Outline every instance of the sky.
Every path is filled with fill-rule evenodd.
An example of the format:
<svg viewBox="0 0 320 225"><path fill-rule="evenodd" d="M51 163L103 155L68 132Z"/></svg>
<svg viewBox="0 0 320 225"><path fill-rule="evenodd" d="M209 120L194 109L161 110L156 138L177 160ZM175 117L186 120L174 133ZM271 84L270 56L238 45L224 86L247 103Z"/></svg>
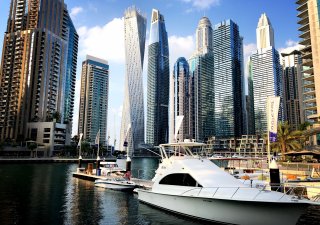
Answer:
<svg viewBox="0 0 320 225"><path fill-rule="evenodd" d="M151 12L153 8L158 9L164 17L169 40L170 72L176 59L182 56L188 60L195 48L195 33L199 20L204 16L208 17L213 25L230 18L239 25L240 34L243 38L245 60L256 48L256 29L260 15L265 12L270 20L274 30L275 38L275 47L280 51L297 46L299 38L295 0L146 0L64 0L80 38L79 44L76 90L73 135L77 134L77 130L80 86L81 66L87 54L108 60L110 70L109 89L108 131L110 138L110 144L114 144L114 138L118 147L120 133L122 106L124 94L125 59L124 48L124 38L123 17L125 9L133 5L140 9L147 17L147 35L143 77L145 106L146 106L147 64L147 50L149 35ZM10 0L1 0L0 5L0 51L2 54L2 45L9 12Z"/></svg>

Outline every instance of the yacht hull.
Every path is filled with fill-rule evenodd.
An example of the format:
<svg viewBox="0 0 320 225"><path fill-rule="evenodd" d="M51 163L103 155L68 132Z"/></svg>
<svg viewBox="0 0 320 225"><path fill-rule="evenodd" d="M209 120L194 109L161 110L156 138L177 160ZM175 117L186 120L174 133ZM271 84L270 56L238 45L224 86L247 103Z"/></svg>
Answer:
<svg viewBox="0 0 320 225"><path fill-rule="evenodd" d="M296 224L301 214L305 212L309 204L305 203L259 202L255 202L234 200L229 200L209 198L186 196L173 195L156 193L141 189L138 189L139 201L176 213L195 218L212 222L217 222L227 224L254 225L292 225Z"/></svg>

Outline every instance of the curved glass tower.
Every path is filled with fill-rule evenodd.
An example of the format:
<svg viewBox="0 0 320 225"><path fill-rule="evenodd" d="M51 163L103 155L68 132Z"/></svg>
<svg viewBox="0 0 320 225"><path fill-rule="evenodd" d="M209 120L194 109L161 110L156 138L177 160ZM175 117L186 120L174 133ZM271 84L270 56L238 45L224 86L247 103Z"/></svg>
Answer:
<svg viewBox="0 0 320 225"><path fill-rule="evenodd" d="M184 57L179 57L175 63L173 73L170 78L170 113L169 134L169 138L170 142L181 141L185 139L189 138L189 65ZM183 120L178 133L177 138L175 138L175 131L177 124L177 116L183 116Z"/></svg>
<svg viewBox="0 0 320 225"><path fill-rule="evenodd" d="M146 17L134 7L130 7L125 12L124 18L125 50L126 69L125 88L125 94L124 98L122 120L120 138L120 149L125 150L123 144L127 141L129 153L131 156L135 148L136 150L140 145L144 143L144 113L143 90L143 76L142 78L144 56L146 33Z"/></svg>
<svg viewBox="0 0 320 225"><path fill-rule="evenodd" d="M146 142L151 145L156 146L162 143L166 143L168 140L168 112L169 90L169 52L167 32L166 31L164 18L157 9L153 9L151 19L150 40L148 48L148 80L147 113L147 131Z"/></svg>

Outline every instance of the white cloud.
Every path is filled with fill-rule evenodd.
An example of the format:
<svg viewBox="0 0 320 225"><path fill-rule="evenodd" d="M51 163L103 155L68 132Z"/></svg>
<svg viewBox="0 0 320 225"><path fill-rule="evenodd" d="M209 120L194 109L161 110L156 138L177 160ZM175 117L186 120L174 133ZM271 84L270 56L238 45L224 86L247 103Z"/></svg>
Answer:
<svg viewBox="0 0 320 225"><path fill-rule="evenodd" d="M286 41L286 46L290 47L298 45L298 42L294 41L290 39Z"/></svg>
<svg viewBox="0 0 320 225"><path fill-rule="evenodd" d="M83 8L79 6L75 7L74 6L71 10L70 16L73 18L75 18L79 13L83 12Z"/></svg>
<svg viewBox="0 0 320 225"><path fill-rule="evenodd" d="M297 42L290 39L286 41L285 46L286 47L282 47L277 50L281 53L289 53L293 51L294 50L299 50L303 48L304 47Z"/></svg>
<svg viewBox="0 0 320 225"><path fill-rule="evenodd" d="M169 45L170 65L171 68L169 69L172 69L173 65L178 58L180 57L184 57L188 60L194 51L195 45L194 37L191 35L185 37L181 37L173 35L168 38Z"/></svg>
<svg viewBox="0 0 320 225"><path fill-rule="evenodd" d="M192 3L192 6L197 9L200 10L208 9L212 7L212 6L216 6L220 4L220 0L181 0L184 2L188 3Z"/></svg>
<svg viewBox="0 0 320 225"><path fill-rule="evenodd" d="M243 48L244 50L244 60L247 60L250 55L252 55L253 52L257 50L257 47L255 43L251 43L247 44L244 44Z"/></svg>
<svg viewBox="0 0 320 225"><path fill-rule="evenodd" d="M79 27L78 31L80 38L79 45L80 47L79 56L83 57L88 54L97 57L113 62L118 63L124 63L124 33L123 18L115 18L110 22L102 26L97 26L89 28L85 27Z"/></svg>

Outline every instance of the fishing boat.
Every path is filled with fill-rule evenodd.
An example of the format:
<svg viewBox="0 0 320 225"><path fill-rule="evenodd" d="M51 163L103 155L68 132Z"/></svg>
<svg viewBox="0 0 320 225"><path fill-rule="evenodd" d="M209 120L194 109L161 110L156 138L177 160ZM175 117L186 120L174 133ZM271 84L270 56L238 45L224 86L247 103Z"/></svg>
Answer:
<svg viewBox="0 0 320 225"><path fill-rule="evenodd" d="M246 185L228 173L222 170L208 159L192 154L202 148L205 144L192 142L179 142L181 143L164 144L160 145L160 151L162 159L156 172L151 188L137 188L138 198L141 202L166 210L179 214L212 222L217 222L227 224L256 225L287 225L296 224L301 214L304 213L309 205L319 205L319 203L311 201L300 196L286 194L291 193L287 188L285 193L277 192L262 188L253 187Z"/></svg>

